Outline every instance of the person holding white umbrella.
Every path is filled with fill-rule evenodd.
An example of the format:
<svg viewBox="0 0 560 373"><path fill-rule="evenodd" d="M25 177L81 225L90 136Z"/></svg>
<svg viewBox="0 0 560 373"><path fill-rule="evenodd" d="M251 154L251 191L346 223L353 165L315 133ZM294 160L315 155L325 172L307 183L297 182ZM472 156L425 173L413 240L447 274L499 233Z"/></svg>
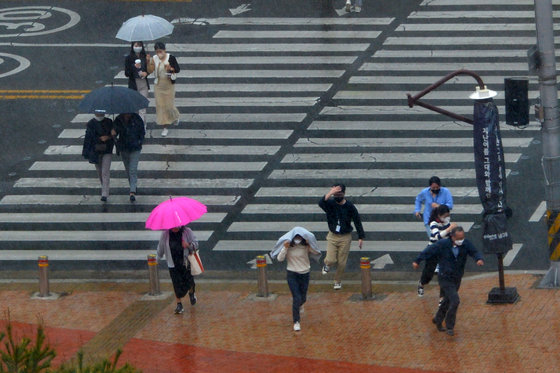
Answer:
<svg viewBox="0 0 560 373"><path fill-rule="evenodd" d="M303 227L295 227L280 238L277 242L271 253L272 258L277 257L278 261L287 261L287 280L292 296L293 331L301 331L300 314L303 311L303 306L306 302L310 276L310 256L317 260L321 257L321 253L314 235Z"/></svg>
<svg viewBox="0 0 560 373"><path fill-rule="evenodd" d="M177 74L181 70L175 57L166 52L165 44L161 42L156 42L154 46L156 54L152 58L148 67L148 73L154 73L155 81L155 86L154 90L156 103L156 123L164 127L161 136L166 137L168 133L168 127L170 124L179 125L179 112L175 105L175 90L174 86Z"/></svg>

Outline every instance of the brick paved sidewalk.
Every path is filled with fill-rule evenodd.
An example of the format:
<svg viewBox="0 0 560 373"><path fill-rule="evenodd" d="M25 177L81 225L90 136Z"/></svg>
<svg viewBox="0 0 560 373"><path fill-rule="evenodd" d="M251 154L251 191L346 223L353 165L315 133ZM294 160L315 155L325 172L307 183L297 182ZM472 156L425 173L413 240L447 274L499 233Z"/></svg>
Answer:
<svg viewBox="0 0 560 373"><path fill-rule="evenodd" d="M539 278L532 275L506 275L506 285L517 287L521 300L515 305L486 305L488 291L497 284L497 277L464 279L460 292L461 300L454 337L438 332L430 321L437 306L438 290L436 286L428 287L424 298L418 298L413 285L394 286L376 285L374 291L383 295L377 300L366 302L352 302L349 298L360 290L357 285L347 286L340 292L335 292L324 286L312 285L302 320L302 332L292 332L291 313L291 299L286 284L272 285L273 292L279 296L273 301L254 301L248 297L257 288L254 284L202 283L198 286L198 304L193 307L187 305L184 315L173 315L173 297L160 301L140 301L147 285L135 283L51 283L51 291L69 293L55 301L34 300L29 297L35 287L31 284L0 284L0 311L9 310L18 332L34 330L33 326L40 318L44 322L49 340L58 352L57 363L69 359L81 348L90 356L107 356L120 346L125 348L121 362L127 361L147 372L367 372L557 372L560 362L556 347L560 336L559 291L532 288ZM169 284L162 284L163 290L170 290Z"/></svg>

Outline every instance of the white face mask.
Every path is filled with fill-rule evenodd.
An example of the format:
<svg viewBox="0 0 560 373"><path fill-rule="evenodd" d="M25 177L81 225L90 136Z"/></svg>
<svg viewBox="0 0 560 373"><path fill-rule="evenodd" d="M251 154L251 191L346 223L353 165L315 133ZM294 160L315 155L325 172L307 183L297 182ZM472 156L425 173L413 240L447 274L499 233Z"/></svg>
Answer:
<svg viewBox="0 0 560 373"><path fill-rule="evenodd" d="M138 54L139 53L142 51L142 47L135 47L137 46L133 47L134 52Z"/></svg>
<svg viewBox="0 0 560 373"><path fill-rule="evenodd" d="M462 240L458 240L454 241L455 245L460 246L463 244L464 240L464 239Z"/></svg>
<svg viewBox="0 0 560 373"><path fill-rule="evenodd" d="M443 224L446 225L450 223L450 216L443 218L442 221Z"/></svg>
<svg viewBox="0 0 560 373"><path fill-rule="evenodd" d="M106 117L102 116L97 116L97 114L94 118L99 121L101 121Z"/></svg>
<svg viewBox="0 0 560 373"><path fill-rule="evenodd" d="M298 245L303 241L300 239L294 239L294 243L297 245Z"/></svg>

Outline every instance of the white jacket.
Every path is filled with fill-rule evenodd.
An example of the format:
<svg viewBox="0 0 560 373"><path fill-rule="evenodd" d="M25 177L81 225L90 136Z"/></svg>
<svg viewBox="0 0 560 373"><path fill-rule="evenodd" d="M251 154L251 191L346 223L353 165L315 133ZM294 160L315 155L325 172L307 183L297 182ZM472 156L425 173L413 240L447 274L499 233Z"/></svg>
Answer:
<svg viewBox="0 0 560 373"><path fill-rule="evenodd" d="M158 259L162 259L164 255L165 257L169 268L174 268L174 265L170 249L169 242L169 232L170 231L166 230L162 232L157 249L157 253ZM198 250L199 244L191 229L185 226L182 236L182 240L192 245L190 250ZM187 257L189 253L189 249L184 249L185 264L187 262Z"/></svg>

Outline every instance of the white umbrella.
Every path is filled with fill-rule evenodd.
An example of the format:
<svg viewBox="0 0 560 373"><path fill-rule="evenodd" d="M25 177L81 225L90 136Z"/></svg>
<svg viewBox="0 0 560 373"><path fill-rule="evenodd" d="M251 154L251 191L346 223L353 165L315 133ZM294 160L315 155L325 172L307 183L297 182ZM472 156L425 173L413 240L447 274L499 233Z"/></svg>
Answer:
<svg viewBox="0 0 560 373"><path fill-rule="evenodd" d="M297 235L301 236L310 246L314 252L309 255L318 262L321 256L321 251L318 245L316 238L313 233L302 227L297 226L293 228L288 232L278 239L270 254L271 258L276 258L282 248L285 241L287 240L291 241Z"/></svg>
<svg viewBox="0 0 560 373"><path fill-rule="evenodd" d="M169 22L163 18L152 15L140 15L132 18L123 23L116 36L116 38L130 42L137 41L152 41L172 33L174 26Z"/></svg>

